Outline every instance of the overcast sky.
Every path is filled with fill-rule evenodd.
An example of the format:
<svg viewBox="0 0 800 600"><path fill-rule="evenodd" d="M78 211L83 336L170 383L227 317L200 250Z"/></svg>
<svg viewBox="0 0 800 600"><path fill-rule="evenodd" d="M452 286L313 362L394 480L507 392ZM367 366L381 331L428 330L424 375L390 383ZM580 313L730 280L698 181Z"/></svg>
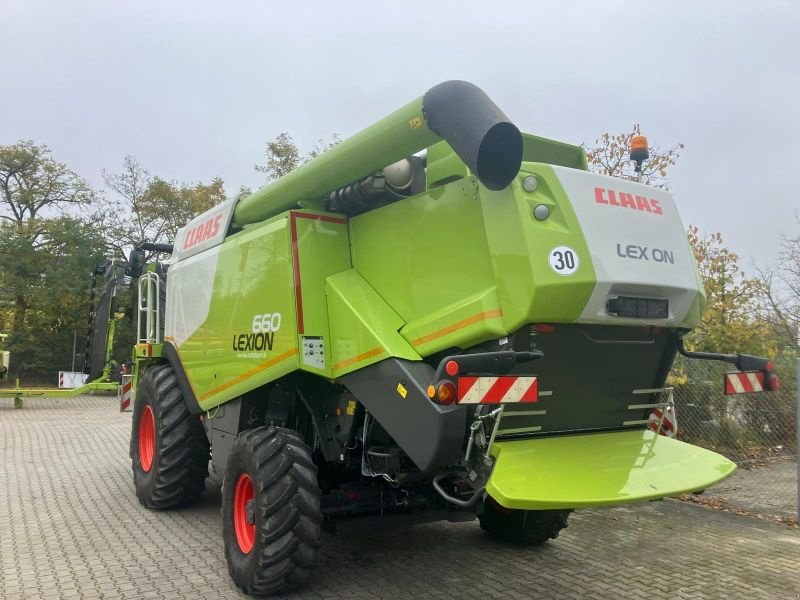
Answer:
<svg viewBox="0 0 800 600"><path fill-rule="evenodd" d="M602 131L626 131L637 121L653 145L665 147L683 143L687 147L671 174L672 188L685 223L722 233L729 246L746 258L745 265L774 261L780 234L796 235L800 227L794 215L800 208L795 178L800 130L800 1L653 2L647 1L391 2L147 1L63 1L3 0L0 9L0 60L2 64L0 103L0 145L26 138L49 145L55 156L100 188L102 169L116 170L125 154L134 154L154 175L186 182L222 177L229 193L264 182L252 166L263 159L265 141L287 130L304 150L335 131L347 137L445 79L466 79L482 87L522 130L572 143L594 140Z"/></svg>

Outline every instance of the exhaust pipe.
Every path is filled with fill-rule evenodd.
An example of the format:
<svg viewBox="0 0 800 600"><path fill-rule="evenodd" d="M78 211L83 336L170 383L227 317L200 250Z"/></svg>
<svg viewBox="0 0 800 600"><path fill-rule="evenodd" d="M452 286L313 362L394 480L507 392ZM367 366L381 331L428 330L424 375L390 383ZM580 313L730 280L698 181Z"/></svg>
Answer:
<svg viewBox="0 0 800 600"><path fill-rule="evenodd" d="M234 211L233 224L238 227L263 220L296 206L299 202L321 200L331 193L443 140L447 142L482 184L491 190L501 190L508 186L519 171L522 158L522 137L519 131L483 91L473 84L462 81L448 81L431 88L427 93L295 170L239 201Z"/></svg>

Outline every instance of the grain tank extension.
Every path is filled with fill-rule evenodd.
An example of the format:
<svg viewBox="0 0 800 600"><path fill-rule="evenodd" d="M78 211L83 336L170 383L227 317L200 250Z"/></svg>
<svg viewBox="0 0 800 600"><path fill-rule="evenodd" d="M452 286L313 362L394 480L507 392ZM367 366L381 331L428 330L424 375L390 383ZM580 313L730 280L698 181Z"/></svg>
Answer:
<svg viewBox="0 0 800 600"><path fill-rule="evenodd" d="M322 527L339 532L363 526L477 518L488 533L511 543L536 544L558 536L572 510L647 500L707 488L731 474L736 466L720 455L656 433L673 410L666 378L676 354L726 361L755 374L767 390L777 382L766 360L742 355L694 354L683 349L683 335L697 325L706 299L675 204L669 192L588 172L582 148L522 133L482 91L467 82L451 81L440 85L293 172L246 197L229 200L192 220L176 236L165 273L143 274L142 326L135 352L135 402L131 448L136 493L145 507L160 509L189 504L202 495L208 464L222 478L224 546L230 574L245 592L267 595L307 580L315 563Z"/></svg>

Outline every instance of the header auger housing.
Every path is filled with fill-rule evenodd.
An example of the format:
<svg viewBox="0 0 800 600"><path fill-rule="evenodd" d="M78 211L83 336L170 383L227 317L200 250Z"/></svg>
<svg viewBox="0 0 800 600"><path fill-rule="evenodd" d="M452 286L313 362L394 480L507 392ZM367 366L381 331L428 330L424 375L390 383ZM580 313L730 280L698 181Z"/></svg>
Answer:
<svg viewBox="0 0 800 600"><path fill-rule="evenodd" d="M253 195L228 201L191 220L178 234L164 275L144 281L147 315L165 314L164 330L151 323L135 351L135 397L131 453L137 495L146 507L166 508L195 501L202 492L208 458L222 476L225 552L234 581L247 592L270 593L303 581L313 566L322 526L338 531L366 522L404 523L435 519L478 519L488 533L515 543L540 543L557 536L572 509L647 500L705 488L728 476L736 466L722 456L658 434L673 409L666 378L685 332L697 325L706 300L675 204L667 191L587 172L585 155L579 147L521 133L482 91L467 82L446 82Z"/></svg>

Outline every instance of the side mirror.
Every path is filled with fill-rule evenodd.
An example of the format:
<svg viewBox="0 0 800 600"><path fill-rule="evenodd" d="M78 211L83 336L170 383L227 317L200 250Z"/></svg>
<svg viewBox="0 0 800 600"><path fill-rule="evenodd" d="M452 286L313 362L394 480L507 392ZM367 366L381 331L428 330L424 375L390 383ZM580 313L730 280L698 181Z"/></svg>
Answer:
<svg viewBox="0 0 800 600"><path fill-rule="evenodd" d="M145 250L135 249L131 251L129 258L128 273L132 278L137 278L142 274L145 264Z"/></svg>

